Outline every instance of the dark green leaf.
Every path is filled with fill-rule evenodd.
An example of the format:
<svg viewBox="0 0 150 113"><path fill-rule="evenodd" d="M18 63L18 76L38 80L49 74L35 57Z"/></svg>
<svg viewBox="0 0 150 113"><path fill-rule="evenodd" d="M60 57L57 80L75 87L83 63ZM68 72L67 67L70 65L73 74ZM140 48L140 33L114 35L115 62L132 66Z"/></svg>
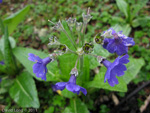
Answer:
<svg viewBox="0 0 150 113"><path fill-rule="evenodd" d="M69 107L66 107L63 113L89 113L89 112L85 104L79 99L72 99L71 98Z"/></svg>
<svg viewBox="0 0 150 113"><path fill-rule="evenodd" d="M75 97L76 94L72 93L74 92L69 91L65 88L61 93L64 97L69 98Z"/></svg>
<svg viewBox="0 0 150 113"><path fill-rule="evenodd" d="M19 76L16 79L13 85L10 89L9 93L10 95L19 106L24 107L28 107L39 108L40 104L39 105L39 100L37 95L37 91L36 88L35 83L32 77L29 73L25 72L23 73Z"/></svg>
<svg viewBox="0 0 150 113"><path fill-rule="evenodd" d="M4 57L5 63L7 70L8 74L13 75L15 75L17 72L17 68L14 56L13 55L11 46L9 40L8 35L9 37L8 33L8 29L9 28L5 27L4 42Z"/></svg>

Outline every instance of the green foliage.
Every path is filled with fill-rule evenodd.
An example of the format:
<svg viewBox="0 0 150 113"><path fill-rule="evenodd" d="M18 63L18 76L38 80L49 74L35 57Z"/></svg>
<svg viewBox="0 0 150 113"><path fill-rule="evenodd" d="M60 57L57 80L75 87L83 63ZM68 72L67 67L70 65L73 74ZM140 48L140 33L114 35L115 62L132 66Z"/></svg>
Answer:
<svg viewBox="0 0 150 113"><path fill-rule="evenodd" d="M11 46L9 40L8 28L6 27L5 26L5 30L4 33L5 31L4 38L4 56L5 64L7 69L7 73L11 75L15 75L17 71L17 67L14 56L13 55Z"/></svg>
<svg viewBox="0 0 150 113"><path fill-rule="evenodd" d="M67 45L69 49L74 50L75 50L75 49L70 41L67 36L64 32L61 32L59 38L60 43L65 44ZM68 35L73 42L74 42L75 39L72 37L72 34L70 28L69 29L68 25L66 21L62 21L62 24L64 28L68 34Z"/></svg>
<svg viewBox="0 0 150 113"><path fill-rule="evenodd" d="M126 83L127 84L136 77L136 76L141 68L145 63L146 62L142 59L144 58L136 59L130 58L129 60L131 61L126 65L127 69L127 71L126 71L124 76L123 77L123 78Z"/></svg>
<svg viewBox="0 0 150 113"><path fill-rule="evenodd" d="M25 17L28 13L30 9L30 5L27 6L21 10L20 10L17 12L8 17L4 20L4 24L8 26L8 31L10 35L14 30L15 30L17 26Z"/></svg>
<svg viewBox="0 0 150 113"><path fill-rule="evenodd" d="M103 105L100 105L100 109L99 113L106 113L110 111L110 110L105 104L101 104Z"/></svg>
<svg viewBox="0 0 150 113"><path fill-rule="evenodd" d="M127 12L128 6L128 4L123 0L116 0L117 6L119 7L120 11L122 11L125 15L127 19L129 15L128 14L128 10Z"/></svg>
<svg viewBox="0 0 150 113"><path fill-rule="evenodd" d="M13 98L16 103L22 107L28 107L39 108L40 105L39 100L37 94L37 92L36 88L35 83L32 77L29 73L25 72L24 72L16 78L14 83L10 89L9 93L12 98Z"/></svg>
<svg viewBox="0 0 150 113"><path fill-rule="evenodd" d="M79 99L71 99L70 101L70 105L67 107L65 109L63 113L80 113L82 110L82 113L89 113L89 112L85 104Z"/></svg>

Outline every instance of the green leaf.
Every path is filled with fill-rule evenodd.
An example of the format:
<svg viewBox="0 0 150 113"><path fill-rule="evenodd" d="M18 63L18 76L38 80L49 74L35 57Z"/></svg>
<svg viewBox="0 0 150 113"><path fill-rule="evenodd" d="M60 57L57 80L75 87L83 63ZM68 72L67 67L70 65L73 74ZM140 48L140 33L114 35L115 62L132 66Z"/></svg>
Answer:
<svg viewBox="0 0 150 113"><path fill-rule="evenodd" d="M10 37L9 35L9 40L11 47L11 48L15 48L16 46L16 42L13 37ZM4 54L4 35L0 40L0 49L3 54Z"/></svg>
<svg viewBox="0 0 150 113"><path fill-rule="evenodd" d="M28 53L32 53L39 56L40 58L44 58L48 57L48 54L47 54L43 52L38 51L30 48L25 48L19 47L14 49L13 48L13 52L15 56L26 69L32 76L39 80L41 80L41 78L37 78L33 72L33 71L32 67L35 62L33 62L29 60L28 59ZM54 61L52 62L47 65L48 73L46 74L47 78L47 81L57 81L59 77L59 70L57 65L57 61Z"/></svg>
<svg viewBox="0 0 150 113"><path fill-rule="evenodd" d="M69 91L65 88L61 93L64 97L69 98L75 97L77 95L73 93L74 92Z"/></svg>
<svg viewBox="0 0 150 113"><path fill-rule="evenodd" d="M101 67L100 72L96 75L95 76L93 81L89 82L84 85L85 86L88 88L94 87L95 88L100 88L109 90L114 91L126 92L127 90L127 86L122 77L117 77L119 82L119 84L114 86L115 87L111 87L108 83L109 82L104 83L104 78L106 71L106 67L102 66L104 67Z"/></svg>
<svg viewBox="0 0 150 113"><path fill-rule="evenodd" d="M138 3L137 4L133 4L132 7L133 9L132 14L132 18L134 18L141 9L145 6L148 1L149 0L139 0L137 1Z"/></svg>
<svg viewBox="0 0 150 113"><path fill-rule="evenodd" d="M99 55L97 56L102 56L106 58L111 55L110 54L110 53L100 45L98 44L94 44L94 50L92 54ZM98 59L92 56L89 56L90 64L90 69L93 69L100 65L97 60Z"/></svg>
<svg viewBox="0 0 150 113"><path fill-rule="evenodd" d="M148 23L150 21L150 17L148 16L144 16L146 17L141 17L137 18L132 21L132 25L133 27L137 27L143 24L144 23Z"/></svg>
<svg viewBox="0 0 150 113"><path fill-rule="evenodd" d="M128 19L128 11L127 13L128 7L128 3L127 5L126 1L122 0L116 0L117 5L121 12L123 12Z"/></svg>
<svg viewBox="0 0 150 113"><path fill-rule="evenodd" d="M5 30L4 25L2 19L0 17L0 28L2 32L3 35L4 32L4 28Z"/></svg>
<svg viewBox="0 0 150 113"><path fill-rule="evenodd" d="M85 81L89 81L90 75L90 67L89 69L90 65L90 61L89 63L90 60L88 56L86 55L85 54L83 61L84 59L83 64L83 68L82 72L83 70L83 75L81 77L83 82L84 81L85 83Z"/></svg>
<svg viewBox="0 0 150 113"><path fill-rule="evenodd" d="M130 34L131 30L131 28L129 24L123 25L122 26L118 24L114 25L116 26L112 26L113 29L118 32L121 31L123 31L123 34L127 36Z"/></svg>
<svg viewBox="0 0 150 113"><path fill-rule="evenodd" d="M11 46L9 40L8 35L9 37L8 30L7 26L5 27L4 42L4 57L5 63L7 70L8 74L13 75L15 75L17 71L17 68L14 56L13 55Z"/></svg>
<svg viewBox="0 0 150 113"><path fill-rule="evenodd" d="M72 68L74 68L76 60L77 60L77 55L73 54L65 54L63 55L58 57L60 70L61 70L62 78L66 79L67 81L70 77L69 73L71 72Z"/></svg>
<svg viewBox="0 0 150 113"><path fill-rule="evenodd" d="M75 49L71 42L68 38L64 32L61 32L60 34L60 38L59 39L60 43L67 45L68 48L72 50L76 50ZM74 42L75 39L72 37L70 29L68 26L67 22L66 21L62 21L62 24L64 28L73 42Z"/></svg>
<svg viewBox="0 0 150 113"><path fill-rule="evenodd" d="M9 93L10 95L19 106L24 107L28 107L39 108L40 104L39 105L39 100L37 95L37 91L36 88L35 83L32 77L29 73L25 72L24 72L19 76L17 77L14 83L10 89Z"/></svg>
<svg viewBox="0 0 150 113"><path fill-rule="evenodd" d="M15 13L8 17L4 20L4 24L8 26L8 29L10 35L14 30L15 30L17 26L25 17L28 13L30 9L30 5L29 5L24 8Z"/></svg>
<svg viewBox="0 0 150 113"><path fill-rule="evenodd" d="M129 60L131 61L126 65L127 69L127 71L126 71L124 76L122 77L126 83L127 84L136 77L136 76L140 70L141 68L145 63L143 58L138 59L130 58Z"/></svg>
<svg viewBox="0 0 150 113"><path fill-rule="evenodd" d="M79 99L72 99L71 98L69 107L66 107L63 113L89 113L89 110L88 110L86 105Z"/></svg>

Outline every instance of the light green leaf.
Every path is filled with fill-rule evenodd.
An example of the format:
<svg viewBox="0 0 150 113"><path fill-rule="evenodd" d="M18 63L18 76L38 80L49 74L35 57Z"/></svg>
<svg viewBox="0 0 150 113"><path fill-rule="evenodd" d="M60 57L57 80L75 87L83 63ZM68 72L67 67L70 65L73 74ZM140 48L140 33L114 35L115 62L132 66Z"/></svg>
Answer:
<svg viewBox="0 0 150 113"><path fill-rule="evenodd" d="M10 95L19 106L24 107L28 107L39 108L40 104L39 105L39 100L37 94L37 92L34 80L33 79L31 75L30 77L30 74L26 72L24 72L19 76L17 77L14 83L10 89L9 93Z"/></svg>
<svg viewBox="0 0 150 113"><path fill-rule="evenodd" d="M106 67L102 66L104 67L101 67L100 72L96 75L95 76L94 80L85 84L84 86L86 86L88 88L92 87L96 88L100 88L109 90L114 91L126 92L127 90L127 86L122 77L117 77L119 82L119 84L114 86L115 87L111 87L108 83L109 82L104 83L104 78L106 71Z"/></svg>
<svg viewBox="0 0 150 113"><path fill-rule="evenodd" d="M150 17L148 16L144 16L146 17L141 17L137 18L132 21L132 25L133 27L137 27L143 24L144 23L146 23L150 21Z"/></svg>
<svg viewBox="0 0 150 113"><path fill-rule="evenodd" d="M4 24L8 26L8 29L10 35L14 30L15 30L17 26L25 17L28 13L30 9L30 5L29 5L24 8L15 13L8 17L4 20Z"/></svg>
<svg viewBox="0 0 150 113"><path fill-rule="evenodd" d="M60 43L67 45L68 48L72 50L76 50L75 49L73 45L64 32L61 32L60 34L60 38L59 39ZM74 42L75 39L72 37L71 32L66 21L62 21L62 24L64 28L68 34L71 40Z"/></svg>
<svg viewBox="0 0 150 113"><path fill-rule="evenodd" d="M140 70L141 68L145 63L143 58L138 59L130 58L129 60L131 61L126 65L127 69L127 71L126 71L124 76L122 77L126 83L127 84L136 77L136 76Z"/></svg>
<svg viewBox="0 0 150 113"><path fill-rule="evenodd" d="M33 71L32 67L35 62L29 61L28 58L28 53L32 53L39 56L40 58L44 58L48 57L48 54L45 53L40 51L35 50L30 48L26 48L18 47L19 48L15 48L13 51L13 52L15 56L26 69L32 76L39 80L41 80L41 78L37 78L33 72ZM47 65L48 73L46 74L47 78L47 81L57 81L59 77L58 78L59 74L59 70L57 65L57 61L53 61L55 62L51 62Z"/></svg>
<svg viewBox="0 0 150 113"><path fill-rule="evenodd" d="M128 13L127 11L128 7L128 3L127 5L126 1L122 0L116 0L117 5L121 12L123 12L128 19Z"/></svg>
<svg viewBox="0 0 150 113"><path fill-rule="evenodd" d="M120 32L118 31L123 31L123 34L127 36L130 34L131 30L131 28L129 24L124 25L122 26L118 24L116 24L116 25L112 27L115 31Z"/></svg>
<svg viewBox="0 0 150 113"><path fill-rule="evenodd" d="M69 107L66 107L63 113L89 113L89 111L84 103L79 99L72 99L71 98Z"/></svg>
<svg viewBox="0 0 150 113"><path fill-rule="evenodd" d="M94 50L92 54L93 54L107 58L109 55L110 57L110 53L100 45L98 44L94 44ZM90 65L90 69L93 69L100 65L98 62L96 57L90 56L89 55Z"/></svg>

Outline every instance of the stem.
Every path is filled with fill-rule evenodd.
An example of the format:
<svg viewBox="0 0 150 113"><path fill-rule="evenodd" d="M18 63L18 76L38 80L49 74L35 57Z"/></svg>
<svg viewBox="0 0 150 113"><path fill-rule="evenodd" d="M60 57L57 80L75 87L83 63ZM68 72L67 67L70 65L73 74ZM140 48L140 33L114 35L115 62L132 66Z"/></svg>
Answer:
<svg viewBox="0 0 150 113"><path fill-rule="evenodd" d="M79 42L78 43L79 45L78 46L80 47L80 43L81 37L80 32L78 32Z"/></svg>
<svg viewBox="0 0 150 113"><path fill-rule="evenodd" d="M74 105L75 113L77 113L76 104L75 98L74 100L73 98Z"/></svg>
<svg viewBox="0 0 150 113"><path fill-rule="evenodd" d="M80 71L79 74L82 75L83 75L83 62L84 64L83 58L83 54L81 57L80 55L79 64L80 64L79 67Z"/></svg>
<svg viewBox="0 0 150 113"><path fill-rule="evenodd" d="M83 23L82 34L83 32L82 43L82 47L84 43L84 39L86 28L87 24L85 23Z"/></svg>
<svg viewBox="0 0 150 113"><path fill-rule="evenodd" d="M75 44L74 43L71 39L67 32L64 30L63 30L66 35L73 45L75 49L77 49Z"/></svg>

